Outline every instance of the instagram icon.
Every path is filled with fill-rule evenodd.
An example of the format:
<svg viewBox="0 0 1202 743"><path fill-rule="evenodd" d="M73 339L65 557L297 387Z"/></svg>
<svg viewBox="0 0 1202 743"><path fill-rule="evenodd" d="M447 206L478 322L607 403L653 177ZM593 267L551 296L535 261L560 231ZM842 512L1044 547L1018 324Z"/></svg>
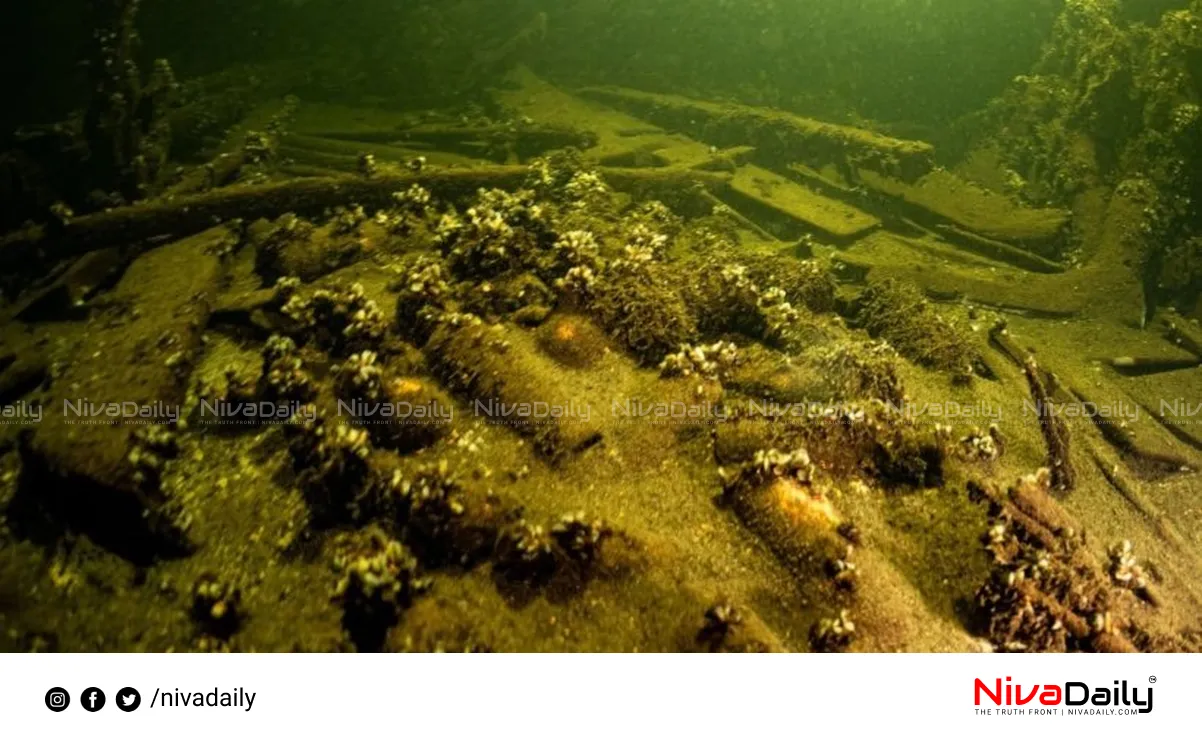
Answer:
<svg viewBox="0 0 1202 743"><path fill-rule="evenodd" d="M70 703L70 695L63 687L55 687L47 691L45 697L46 706L52 711L56 712L60 712L66 709Z"/></svg>

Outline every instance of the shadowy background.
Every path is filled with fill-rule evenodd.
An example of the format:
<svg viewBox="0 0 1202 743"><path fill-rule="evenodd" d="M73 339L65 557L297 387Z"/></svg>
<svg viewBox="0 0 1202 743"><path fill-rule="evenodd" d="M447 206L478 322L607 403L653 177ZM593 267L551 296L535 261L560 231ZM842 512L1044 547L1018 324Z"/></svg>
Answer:
<svg viewBox="0 0 1202 743"><path fill-rule="evenodd" d="M569 83L609 83L714 96L724 95L824 116L851 109L864 117L933 126L980 106L1014 76L1030 68L1063 0L709 0L462 0L458 2L410 0L207 0L144 0L140 16L144 57L167 56L181 79L212 72L234 63L288 59L345 74L346 92L387 98L403 87L412 99L427 100L454 93L455 75L545 11L548 31L527 60L546 76ZM84 0L14 4L3 13L3 82L7 100L0 117L3 127L57 119L83 99L83 73L78 61L92 30L84 26ZM1157 16L1156 6L1181 4L1154 1L1140 4L1144 15Z"/></svg>

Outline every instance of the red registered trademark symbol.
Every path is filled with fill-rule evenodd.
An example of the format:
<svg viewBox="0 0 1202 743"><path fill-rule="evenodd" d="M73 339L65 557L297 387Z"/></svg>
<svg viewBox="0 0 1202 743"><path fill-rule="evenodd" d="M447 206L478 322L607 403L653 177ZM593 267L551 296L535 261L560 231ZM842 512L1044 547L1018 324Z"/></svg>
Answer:
<svg viewBox="0 0 1202 743"><path fill-rule="evenodd" d="M1157 677L1153 675L1149 677L1149 683L1154 684L1157 682Z"/></svg>

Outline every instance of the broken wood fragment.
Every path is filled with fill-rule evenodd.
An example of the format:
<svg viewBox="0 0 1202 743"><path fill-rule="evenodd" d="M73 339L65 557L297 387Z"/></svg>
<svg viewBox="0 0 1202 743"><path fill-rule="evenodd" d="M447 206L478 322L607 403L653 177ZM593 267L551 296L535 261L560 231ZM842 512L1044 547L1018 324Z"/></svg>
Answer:
<svg viewBox="0 0 1202 743"><path fill-rule="evenodd" d="M783 239L796 239L808 233L837 244L846 244L880 227L880 221L875 217L845 203L828 198L806 187L763 168L753 165L747 165L737 169L729 186L720 195L751 216L762 215L764 223L781 226L776 228L776 237Z"/></svg>
<svg viewBox="0 0 1202 743"><path fill-rule="evenodd" d="M238 186L167 200L156 200L82 216L53 231L37 226L0 237L0 266L7 270L20 270L79 255L98 249L161 237L194 234L227 221L278 217L289 212L301 215L319 215L333 207L357 204L368 210L387 208L393 204L393 194L420 184L438 199L459 205L471 200L480 188L520 189L526 182L530 170L520 166L491 166L482 168L434 170L372 178L355 177L298 179L285 182ZM613 189L648 199L660 199L673 208L695 209L699 201L696 188L721 187L730 177L724 174L673 168L645 170L602 167L598 172Z"/></svg>
<svg viewBox="0 0 1202 743"><path fill-rule="evenodd" d="M1051 274L1064 272L1067 268L1062 264L1006 243L976 234L956 226L947 224L936 224L933 229L947 239L981 256L1033 272Z"/></svg>
<svg viewBox="0 0 1202 743"><path fill-rule="evenodd" d="M1070 436L1068 428L1064 421L1056 414L1052 391L1055 387L1047 383L1033 356L1029 356L1023 366L1038 415L1040 426L1048 451L1048 466L1051 473L1051 487L1057 490L1070 491L1075 487L1076 475L1070 456Z"/></svg>
<svg viewBox="0 0 1202 743"><path fill-rule="evenodd" d="M911 180L929 171L933 165L934 147L924 142L897 139L862 129L819 121L780 110L697 100L677 95L658 94L611 86L585 88L578 91L581 96L617 107L657 125L678 130L709 144L724 147L747 145L756 147L758 154L773 162L786 163L801 161L818 169L831 164L844 169L853 164Z"/></svg>
<svg viewBox="0 0 1202 743"><path fill-rule="evenodd" d="M714 208L715 211L724 211L744 229L753 233L763 240L775 242L777 238L737 210L707 191L703 191L699 194L701 199Z"/></svg>
<svg viewBox="0 0 1202 743"><path fill-rule="evenodd" d="M947 170L935 169L913 183L864 169L856 173L858 181L868 189L892 200L899 212L919 223L937 230L941 227L949 234L981 241L982 246L1001 244L1020 247L1045 259L1058 253L1071 219L1071 212L1061 209L1027 207L1006 196L985 189L962 179Z"/></svg>
<svg viewBox="0 0 1202 743"><path fill-rule="evenodd" d="M1115 357L1105 361L1115 371L1125 376L1142 376L1186 369L1202 366L1202 359L1188 358L1160 358L1138 357Z"/></svg>
<svg viewBox="0 0 1202 743"><path fill-rule="evenodd" d="M285 138L281 144L280 154L285 161L289 159L310 164L337 163L340 169L358 172L358 158L363 154L372 154L380 164L392 163L402 167L419 158L424 158L428 165L437 166L487 167L491 164L481 157L480 151L468 155L422 149L409 146L383 144L306 135L293 134Z"/></svg>
<svg viewBox="0 0 1202 743"><path fill-rule="evenodd" d="M1163 334L1165 338L1175 345L1185 350L1202 360L1202 332L1196 326L1191 326L1188 322L1177 316L1173 316L1164 320Z"/></svg>
<svg viewBox="0 0 1202 743"><path fill-rule="evenodd" d="M21 441L23 472L19 497L29 506L48 513L61 527L88 534L94 541L135 562L145 564L161 557L185 554L192 548L186 512L160 485L166 454L147 451L146 435L168 442L186 396L189 374L198 359L212 299L217 294L224 272L219 249L231 238L227 228L218 227L144 254L131 264L110 295L109 311L93 317L70 363L56 375L49 392L64 407L48 416Z"/></svg>
<svg viewBox="0 0 1202 743"><path fill-rule="evenodd" d="M112 285L119 277L131 257L131 251L122 247L112 247L86 254L73 262L44 286L26 292L10 311L9 319L27 322L82 319L87 313L86 302L98 292Z"/></svg>
<svg viewBox="0 0 1202 743"><path fill-rule="evenodd" d="M1122 496L1131 507L1151 524L1161 538L1178 549L1183 549L1184 543L1181 536L1158 508L1142 495L1137 484L1131 481L1122 471L1118 463L1110 462L1098 450L1091 450L1091 456L1099 471L1114 490Z"/></svg>
<svg viewBox="0 0 1202 743"><path fill-rule="evenodd" d="M263 132L279 126L293 115L298 104L294 97L284 100L274 100L257 106L235 127L228 132L214 155L209 161L186 172L182 178L164 191L164 196L182 196L228 185L239 177L244 167L253 162L258 156L248 144L253 144L252 136L268 136Z"/></svg>
<svg viewBox="0 0 1202 743"><path fill-rule="evenodd" d="M1078 389L1072 389L1071 394L1080 404L1103 438L1124 456L1135 468L1141 477L1150 478L1192 470L1191 463L1184 458L1170 452L1155 449L1142 441L1127 419L1113 420L1102 415L1102 408L1091 400Z"/></svg>
<svg viewBox="0 0 1202 743"><path fill-rule="evenodd" d="M314 137L358 143L404 146L420 143L437 150L453 152L465 149L473 152L486 151L503 152L510 151L524 160L552 150L573 147L584 150L595 144L596 137L588 132L572 128L540 125L445 126L435 125L423 125L395 130L328 131L309 132Z"/></svg>

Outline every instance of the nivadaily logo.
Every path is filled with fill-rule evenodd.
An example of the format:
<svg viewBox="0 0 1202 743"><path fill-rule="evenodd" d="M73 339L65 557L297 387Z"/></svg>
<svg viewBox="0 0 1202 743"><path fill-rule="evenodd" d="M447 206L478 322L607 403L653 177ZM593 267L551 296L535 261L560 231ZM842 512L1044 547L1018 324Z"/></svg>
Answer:
<svg viewBox="0 0 1202 743"><path fill-rule="evenodd" d="M1101 686L1094 687L1084 682L1071 681L1060 684L1036 684L1025 687L1021 684L1013 684L1009 675L1004 681L999 677L988 683L977 678L974 685L974 701L978 714L991 714L990 704L1000 709L1001 714L1122 715L1151 712L1153 708L1153 688L1149 686L1141 688L1127 682L1115 680L1112 688Z"/></svg>

